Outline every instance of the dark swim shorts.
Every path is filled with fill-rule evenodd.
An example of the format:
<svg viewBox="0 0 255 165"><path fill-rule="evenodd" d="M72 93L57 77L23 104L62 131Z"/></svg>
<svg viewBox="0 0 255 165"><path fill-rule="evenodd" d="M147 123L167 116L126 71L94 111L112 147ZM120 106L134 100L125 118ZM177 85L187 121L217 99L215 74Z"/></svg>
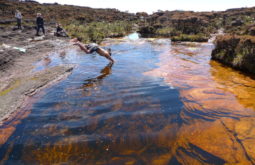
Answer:
<svg viewBox="0 0 255 165"><path fill-rule="evenodd" d="M86 46L86 48L89 49L90 54L91 53L93 53L99 49L99 46L97 44L93 43Z"/></svg>

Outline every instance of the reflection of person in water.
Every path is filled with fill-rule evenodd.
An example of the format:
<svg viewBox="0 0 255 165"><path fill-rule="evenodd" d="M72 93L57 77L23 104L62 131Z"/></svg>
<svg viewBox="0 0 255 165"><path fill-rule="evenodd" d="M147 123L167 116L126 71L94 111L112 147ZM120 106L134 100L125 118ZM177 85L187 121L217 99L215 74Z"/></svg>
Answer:
<svg viewBox="0 0 255 165"><path fill-rule="evenodd" d="M88 54L90 54L94 52L96 52L100 55L105 57L106 58L112 62L110 63L114 63L114 61L111 56L111 49L106 50L102 48L98 45L94 43L88 44L85 45L80 42L78 38L74 38L76 39L72 39L71 42L75 43L73 44L79 46L81 50Z"/></svg>
<svg viewBox="0 0 255 165"><path fill-rule="evenodd" d="M111 70L113 65L113 63L110 63L102 69L100 73L102 74L98 76L97 77L85 80L85 82L83 86L83 88L90 87L91 87L98 84L99 83L106 77L111 74Z"/></svg>

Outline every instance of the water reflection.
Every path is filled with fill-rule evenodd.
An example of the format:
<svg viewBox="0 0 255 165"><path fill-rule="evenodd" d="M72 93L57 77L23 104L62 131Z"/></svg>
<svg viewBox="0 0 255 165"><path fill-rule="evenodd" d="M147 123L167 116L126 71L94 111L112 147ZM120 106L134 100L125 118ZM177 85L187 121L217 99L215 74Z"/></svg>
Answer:
<svg viewBox="0 0 255 165"><path fill-rule="evenodd" d="M110 63L104 67L101 71L100 73L102 74L94 78L86 79L84 84L83 84L82 88L86 90L89 87L97 86L101 84L99 83L106 77L111 74L111 70L112 70L113 63Z"/></svg>
<svg viewBox="0 0 255 165"><path fill-rule="evenodd" d="M210 64L212 66L211 71L212 77L217 84L217 88L233 93L236 97L241 105L242 105L246 108L249 108L255 110L255 105L254 101L255 97L255 77L251 75L249 75L243 74L230 68L222 66L222 65L215 61L211 61Z"/></svg>

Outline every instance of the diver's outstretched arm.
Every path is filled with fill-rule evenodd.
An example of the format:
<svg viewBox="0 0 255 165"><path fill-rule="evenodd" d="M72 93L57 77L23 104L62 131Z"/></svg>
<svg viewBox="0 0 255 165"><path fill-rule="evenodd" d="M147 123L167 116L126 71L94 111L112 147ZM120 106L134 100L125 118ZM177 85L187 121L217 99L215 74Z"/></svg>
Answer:
<svg viewBox="0 0 255 165"><path fill-rule="evenodd" d="M114 63L115 62L110 55L105 55L104 57L111 61L111 63Z"/></svg>

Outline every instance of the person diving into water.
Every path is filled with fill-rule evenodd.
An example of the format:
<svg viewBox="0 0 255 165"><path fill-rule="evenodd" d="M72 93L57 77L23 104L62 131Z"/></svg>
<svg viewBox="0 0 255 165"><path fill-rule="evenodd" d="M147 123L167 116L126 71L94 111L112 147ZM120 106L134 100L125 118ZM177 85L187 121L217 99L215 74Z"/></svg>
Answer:
<svg viewBox="0 0 255 165"><path fill-rule="evenodd" d="M75 38L70 41L71 42L75 43L72 45L76 45L77 46L83 51L87 54L92 54L90 53L96 52L100 55L106 58L112 63L116 62L112 59L111 54L111 49L106 50L102 48L98 45L96 43L86 44L85 45L80 42L78 38Z"/></svg>

